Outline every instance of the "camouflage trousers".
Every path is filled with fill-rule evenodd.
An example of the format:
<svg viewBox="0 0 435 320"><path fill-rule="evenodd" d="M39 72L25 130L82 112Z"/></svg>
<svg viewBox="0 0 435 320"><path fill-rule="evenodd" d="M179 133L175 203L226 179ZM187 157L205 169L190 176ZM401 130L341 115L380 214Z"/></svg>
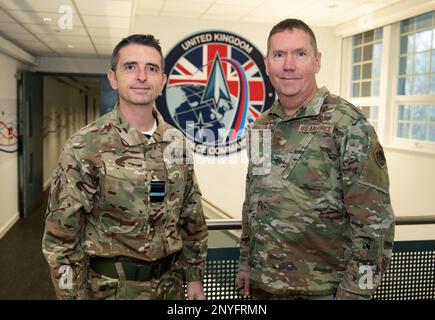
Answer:
<svg viewBox="0 0 435 320"><path fill-rule="evenodd" d="M115 264L119 279L112 278L96 273L90 268L88 272L86 299L97 300L185 300L185 293L181 267L178 266L178 263L174 263L170 269L159 278L155 278L145 282L133 281L126 280L121 264L118 262Z"/></svg>
<svg viewBox="0 0 435 320"><path fill-rule="evenodd" d="M335 298L333 294L328 295L316 296L300 295L278 294L273 294L265 291L258 288L253 287L252 290L252 296L253 300L334 300Z"/></svg>

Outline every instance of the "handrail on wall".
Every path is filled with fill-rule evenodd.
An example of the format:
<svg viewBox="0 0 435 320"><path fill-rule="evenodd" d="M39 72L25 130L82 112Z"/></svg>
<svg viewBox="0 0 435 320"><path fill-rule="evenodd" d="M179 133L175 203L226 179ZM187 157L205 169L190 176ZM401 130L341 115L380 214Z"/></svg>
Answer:
<svg viewBox="0 0 435 320"><path fill-rule="evenodd" d="M241 229L241 219L206 219L208 230L236 230ZM395 217L395 221L396 225L412 225L431 224L435 224L435 214L430 216L405 216Z"/></svg>

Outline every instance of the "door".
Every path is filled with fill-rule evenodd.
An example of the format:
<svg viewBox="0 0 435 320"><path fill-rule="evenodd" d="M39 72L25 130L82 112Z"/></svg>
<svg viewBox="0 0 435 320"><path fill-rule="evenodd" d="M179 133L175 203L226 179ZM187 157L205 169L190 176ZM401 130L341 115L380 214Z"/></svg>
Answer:
<svg viewBox="0 0 435 320"><path fill-rule="evenodd" d="M20 137L19 142L19 162L18 166L19 186L19 203L20 217L26 217L41 204L43 197L43 165L42 161L43 147L43 119L42 84L43 78L41 74L24 71L18 75L18 128Z"/></svg>

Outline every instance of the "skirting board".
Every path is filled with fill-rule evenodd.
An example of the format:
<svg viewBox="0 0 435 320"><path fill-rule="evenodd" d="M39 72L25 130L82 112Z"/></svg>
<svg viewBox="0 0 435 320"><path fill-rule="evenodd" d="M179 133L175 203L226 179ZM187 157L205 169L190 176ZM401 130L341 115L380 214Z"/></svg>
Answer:
<svg viewBox="0 0 435 320"><path fill-rule="evenodd" d="M19 213L17 212L5 225L0 227L0 240L6 234L19 219Z"/></svg>

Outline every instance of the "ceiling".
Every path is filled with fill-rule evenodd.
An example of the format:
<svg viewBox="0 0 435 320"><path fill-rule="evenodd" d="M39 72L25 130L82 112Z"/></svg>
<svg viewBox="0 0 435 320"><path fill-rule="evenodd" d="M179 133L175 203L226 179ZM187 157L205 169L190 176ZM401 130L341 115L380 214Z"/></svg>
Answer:
<svg viewBox="0 0 435 320"><path fill-rule="evenodd" d="M305 0L301 1L291 0L92 0L0 0L0 35L36 56L92 57L97 58L110 56L113 48L120 39L134 32L134 21L138 16L171 17L205 20L215 20L273 24L282 19L290 16L302 19L312 26L325 27L334 27L344 22L393 4L402 0ZM69 28L68 12L72 13L72 27Z"/></svg>

